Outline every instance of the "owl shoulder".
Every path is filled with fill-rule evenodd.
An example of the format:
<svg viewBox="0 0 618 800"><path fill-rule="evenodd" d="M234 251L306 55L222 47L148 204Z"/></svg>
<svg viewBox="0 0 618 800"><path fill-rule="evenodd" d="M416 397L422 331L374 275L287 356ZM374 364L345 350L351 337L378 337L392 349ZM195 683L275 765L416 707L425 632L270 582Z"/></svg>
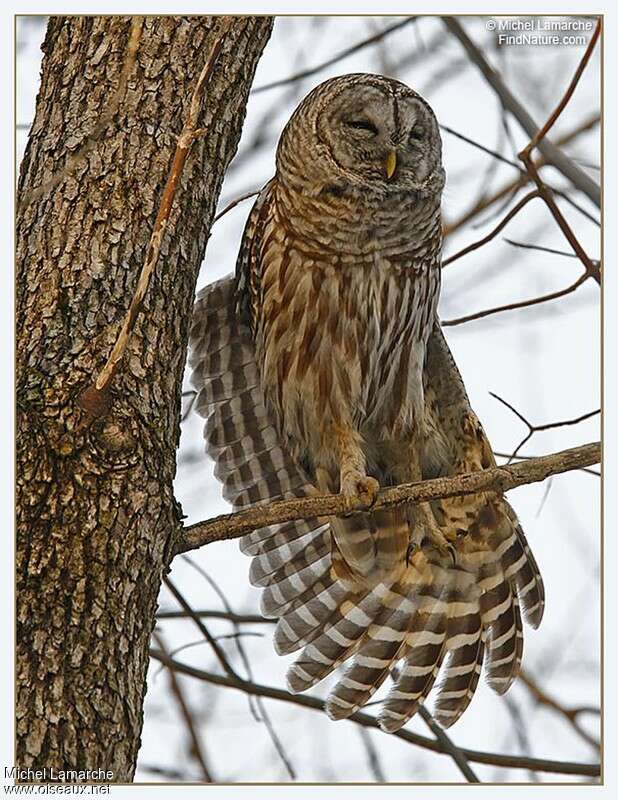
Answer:
<svg viewBox="0 0 618 800"><path fill-rule="evenodd" d="M244 228L241 244L237 260L235 277L236 281L235 290L237 313L252 325L259 312L261 271L261 252L266 228L273 215L274 195L274 186L275 180L273 177L263 188L257 196Z"/></svg>

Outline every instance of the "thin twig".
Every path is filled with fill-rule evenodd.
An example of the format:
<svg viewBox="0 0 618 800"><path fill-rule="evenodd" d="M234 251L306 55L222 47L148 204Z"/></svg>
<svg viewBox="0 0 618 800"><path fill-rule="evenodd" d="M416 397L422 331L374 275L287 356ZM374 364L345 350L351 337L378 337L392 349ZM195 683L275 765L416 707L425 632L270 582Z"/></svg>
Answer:
<svg viewBox="0 0 618 800"><path fill-rule="evenodd" d="M140 763L138 765L140 770L165 778L169 781L172 781L178 783L191 783L193 782L187 774L177 769L162 767L163 766L146 763Z"/></svg>
<svg viewBox="0 0 618 800"><path fill-rule="evenodd" d="M225 653L219 646L217 640L211 634L200 618L195 613L188 602L174 584L168 576L164 580L167 587L183 609L193 621L213 650L216 656L227 675L237 681L243 681L230 664ZM296 780L296 773L279 740L268 716L264 712L264 708L260 707L265 725L291 779Z"/></svg>
<svg viewBox="0 0 618 800"><path fill-rule="evenodd" d="M379 32L341 51L329 59L313 67L298 72L292 75L255 88L251 92L251 94L256 94L276 88L317 74L327 68L367 47L375 44L381 41L384 37L416 20L416 17L407 17L407 18L391 25Z"/></svg>
<svg viewBox="0 0 618 800"><path fill-rule="evenodd" d="M198 79L192 96L186 121L179 136L173 160L162 195L146 255L132 300L111 353L101 371L94 381L80 396L79 403L91 418L102 416L109 409L109 392L113 379L126 351L130 337L147 291L157 262L162 241L167 225L179 181L190 149L197 136L204 134L204 129L198 129L197 124L207 84L227 33L232 23L232 19L228 17L221 17L220 32L214 41Z"/></svg>
<svg viewBox="0 0 618 800"><path fill-rule="evenodd" d="M514 732L521 752L527 756L531 754L530 738L528 733L527 724L528 721L521 711L520 705L512 695L508 695L504 697L504 703L513 723ZM537 773L533 770L528 770L529 780L532 783L538 783L539 779Z"/></svg>
<svg viewBox="0 0 618 800"><path fill-rule="evenodd" d="M594 32L583 55L572 79L563 96L554 110L550 115L546 122L534 135L524 151L527 156L530 156L533 150L540 145L555 123L570 100L588 63L594 49L599 38L601 30L601 19L598 19Z"/></svg>
<svg viewBox="0 0 618 800"><path fill-rule="evenodd" d="M263 703L261 698L253 698L249 696L249 708L256 722L263 722L274 746L291 780L296 780L296 773L289 757L286 752L282 741L276 731L273 723ZM183 560L199 573L210 585L220 598L228 614L232 614L232 610L223 592L214 579L188 556L184 555ZM236 643L237 650L247 674L247 679L252 680L253 676L250 661L238 637ZM240 636L240 630L237 623L233 623L236 633ZM257 708L253 708L253 701Z"/></svg>
<svg viewBox="0 0 618 800"><path fill-rule="evenodd" d="M566 718L580 736L593 746L598 748L599 742L584 730L577 719L582 714L600 714L600 709L589 706L579 706L567 708L541 690L536 682L522 668L518 678L524 683L540 705L545 705L554 709ZM244 623L274 625L277 620L259 615L232 615L222 612L207 610L201 610L193 612L199 616L227 619L236 623ZM363 740L367 748L373 771L378 781L386 780L380 776L381 769L377 758L377 754L373 755L368 741ZM185 612L170 612L162 611L157 614L158 618L166 619L185 618L189 615ZM494 452L495 455L502 457L509 458L509 454ZM520 455L516 456L521 459L527 459L537 457ZM427 711L422 707L421 715ZM592 472L591 470L584 469L583 471Z"/></svg>
<svg viewBox="0 0 618 800"><path fill-rule="evenodd" d="M584 276L593 278L599 285L601 281L600 270L600 263L591 259L585 251L563 215L554 199L552 190L544 183L536 166L528 154L521 156L540 195L549 209L564 235L584 266Z"/></svg>
<svg viewBox="0 0 618 800"><path fill-rule="evenodd" d="M541 689L537 683L526 671L522 669L519 674L518 678L526 687L538 704L549 708L555 711L567 720L575 732L585 741L600 752L600 742L593 736L588 733L582 726L579 719L581 715L590 713L599 714L599 709L584 706L576 707L566 707L545 691Z"/></svg>
<svg viewBox="0 0 618 800"><path fill-rule="evenodd" d="M486 244L496 237L517 214L532 200L540 196L539 191L533 190L524 196L492 230L488 234L477 241L472 243L456 253L442 261L442 267L444 268L465 255L478 249Z"/></svg>
<svg viewBox="0 0 618 800"><path fill-rule="evenodd" d="M601 280L599 263L590 259L563 215L554 199L552 190L541 179L538 167L533 161L532 153L535 148L541 149L547 141L545 137L547 132L551 129L568 103L590 58L600 34L601 24L599 19L594 33L570 83L562 98L544 125L534 134L526 147L518 155L524 164L530 176L565 237L583 264L586 277L592 277L599 285Z"/></svg>
<svg viewBox="0 0 618 800"><path fill-rule="evenodd" d="M454 233L481 213L492 206L515 193L530 181L530 176L520 170L520 177L505 184L489 197L480 200L454 221L445 223L443 227L443 233L445 237ZM579 136L600 123L600 115L595 112L563 136L556 140L556 145L561 147L571 142ZM537 162L538 169L548 164L547 159L543 155ZM598 221L588 216L595 225L599 225Z"/></svg>
<svg viewBox="0 0 618 800"><path fill-rule="evenodd" d="M235 624L251 624L256 623L275 622L272 620L268 619L256 614L240 614L229 612L214 610L192 610L190 614L186 611L166 610L157 611L156 619L161 620L183 619L192 618L195 616L199 617L217 619L229 621Z"/></svg>
<svg viewBox="0 0 618 800"><path fill-rule="evenodd" d="M482 310L461 317L441 321L443 327L458 325L499 313L525 308L561 298L575 291L592 276L598 281L599 269L599 262L589 259L582 250L573 234L568 239L573 241L573 246L576 253L584 263L585 270L573 283L562 289L522 301L514 302ZM539 179L538 188L524 196L490 232L479 240L468 245L442 262L443 268L471 252L480 248L495 238L518 213L532 200L539 197L545 201L554 217L560 213L551 196L549 204L547 199L548 189Z"/></svg>
<svg viewBox="0 0 618 800"><path fill-rule="evenodd" d="M260 192L260 190L253 190L242 195L236 198L230 202L219 212L215 216L213 220L213 224L242 202L253 197L257 196Z"/></svg>
<svg viewBox="0 0 618 800"><path fill-rule="evenodd" d="M259 632L245 631L240 631L229 634L213 636L214 641L219 642L223 640L236 640L240 637L262 637L265 635ZM205 639L199 639L199 640L188 642L168 652L172 658L189 649L209 644Z"/></svg>
<svg viewBox="0 0 618 800"><path fill-rule="evenodd" d="M226 673L231 677L237 680L242 680L232 667L229 662L225 654L200 618L196 616L191 607L182 594L177 588L169 577L165 577L164 582L166 586L183 609L194 622L204 637L210 645L216 657Z"/></svg>
<svg viewBox="0 0 618 800"><path fill-rule="evenodd" d="M525 308L551 301L565 296L575 291L587 280L589 276L585 274L579 277L576 281L563 289L525 300L511 303L487 309L457 318L440 321L443 327L460 325L475 320L499 313Z"/></svg>
<svg viewBox="0 0 618 800"><path fill-rule="evenodd" d="M198 391L192 390L182 393L182 398L190 397L189 403L187 404L187 408L183 411L180 420L180 424L184 423L191 413L197 397Z"/></svg>
<svg viewBox="0 0 618 800"><path fill-rule="evenodd" d="M519 242L503 236L503 241L512 246L517 248L534 250L540 252L552 254L572 258L577 258L576 254L565 251L530 243Z"/></svg>
<svg viewBox="0 0 618 800"><path fill-rule="evenodd" d="M441 477L419 482L391 487L381 490L372 508L378 510L410 503L421 503L443 498L485 492L504 492L522 485L545 480L548 476L592 465L600 461L600 443L596 442L538 458L451 477ZM237 538L256 529L285 522L316 517L337 516L366 511L365 507L352 507L343 495L327 495L296 498L252 507L232 514L222 515L211 520L186 527L180 534L176 546L176 554L195 549L212 542Z"/></svg>
<svg viewBox="0 0 618 800"><path fill-rule="evenodd" d="M522 104L515 97L506 85L497 71L490 65L482 51L470 38L457 18L451 17L443 17L444 24L460 42L468 54L500 99L502 103L516 119L530 137L534 137L540 128ZM600 187L571 159L548 140L543 138L538 144L539 149L551 164L564 174L576 188L585 193L596 206L600 208Z"/></svg>
<svg viewBox="0 0 618 800"><path fill-rule="evenodd" d="M527 418L512 405L497 394L490 391L489 394L507 408L522 422L528 427L528 433L517 446L509 458L508 464L517 456L519 451L532 437L534 433L563 427L573 426L578 424L600 414L600 409L585 413L577 417L565 420L536 425L532 424Z"/></svg>
<svg viewBox="0 0 618 800"><path fill-rule="evenodd" d="M369 768L374 777L375 781L381 783L388 783L387 778L381 764L378 752L372 740L368 730L364 726L359 726L358 729L363 746L366 751L369 764Z"/></svg>
<svg viewBox="0 0 618 800"><path fill-rule="evenodd" d="M443 751L449 754L461 772L469 783L481 783L471 768L461 749L455 745L446 733L434 720L430 712L421 704L418 712L434 735L437 741L442 745Z"/></svg>
<svg viewBox="0 0 618 800"><path fill-rule="evenodd" d="M213 779L210 770L207 765L205 756L202 750L201 744L190 709L187 703L178 680L177 680L172 657L168 656L165 665L167 667L170 680L170 687L176 699L187 728L192 745L191 752L195 757L201 768L205 782L212 783ZM167 653L162 637L158 633L153 632L153 637L162 652Z"/></svg>
<svg viewBox="0 0 618 800"><path fill-rule="evenodd" d="M238 681L226 676L208 672L171 660L162 651L150 650L151 657L164 663L171 662L171 666L178 672L217 685L236 689L258 696L267 697L311 709L323 712L325 705L324 700L308 695L295 695L283 690L250 682ZM534 769L544 772L595 777L600 776L600 764L576 763L491 753L462 748L461 752L469 761L508 768L525 769ZM437 753L445 753L441 743L403 728L388 735ZM380 730L378 720L365 712L357 712L349 719L366 727Z"/></svg>
<svg viewBox="0 0 618 800"><path fill-rule="evenodd" d="M487 154L497 161L504 163L512 167L518 171L522 177L526 176L526 181L530 179L527 173L517 162L507 158L494 150L443 124L438 126L443 130ZM597 220L584 208L569 197L567 193L553 186L548 185L555 194L559 196L592 222L598 225Z"/></svg>
<svg viewBox="0 0 618 800"><path fill-rule="evenodd" d="M486 146L475 140L463 134L444 124L439 124L440 129L481 151L489 155L495 160L499 161L518 170L522 175L526 172L514 161L504 156L495 150Z"/></svg>

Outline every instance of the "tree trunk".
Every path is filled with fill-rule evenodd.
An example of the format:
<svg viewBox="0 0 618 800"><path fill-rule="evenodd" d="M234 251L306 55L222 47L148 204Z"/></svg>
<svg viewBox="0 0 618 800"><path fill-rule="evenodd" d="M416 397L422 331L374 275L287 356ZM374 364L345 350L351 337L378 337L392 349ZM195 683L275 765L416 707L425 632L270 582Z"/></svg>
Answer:
<svg viewBox="0 0 618 800"><path fill-rule="evenodd" d="M179 430L180 391L194 288L225 169L236 150L255 67L271 32L270 17L237 17L230 26L207 86L199 124L207 133L193 144L179 185L153 279L112 391L110 411L93 421L81 410L76 400L106 362L131 299L146 252L159 201L197 79L222 26L220 18L190 18L55 17L49 22L36 115L21 170L17 224L17 767L34 769L111 770L115 781L132 780L140 738L149 644L161 579L166 570L181 517L172 490Z"/></svg>

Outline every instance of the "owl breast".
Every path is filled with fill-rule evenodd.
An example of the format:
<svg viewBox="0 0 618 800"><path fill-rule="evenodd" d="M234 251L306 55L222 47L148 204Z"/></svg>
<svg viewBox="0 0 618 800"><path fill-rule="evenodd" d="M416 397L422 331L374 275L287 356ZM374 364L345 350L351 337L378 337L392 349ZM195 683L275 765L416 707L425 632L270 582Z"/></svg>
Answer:
<svg viewBox="0 0 618 800"><path fill-rule="evenodd" d="M426 344L434 316L439 290L439 264L402 249L402 253L382 252L375 247L365 253L320 252L274 225L261 258L261 311L257 341L263 388L281 431L298 454L308 450L320 461L330 461L334 429L352 425L367 441L389 439L408 432L415 425L423 405L422 373Z"/></svg>

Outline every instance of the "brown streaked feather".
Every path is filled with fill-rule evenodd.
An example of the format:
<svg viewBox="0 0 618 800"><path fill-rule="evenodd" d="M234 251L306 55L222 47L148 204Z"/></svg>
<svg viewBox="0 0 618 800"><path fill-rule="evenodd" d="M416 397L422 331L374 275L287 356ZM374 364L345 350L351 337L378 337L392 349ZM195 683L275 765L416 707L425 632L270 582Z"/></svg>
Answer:
<svg viewBox="0 0 618 800"><path fill-rule="evenodd" d="M366 703L388 677L404 646L412 614L411 604L407 597L385 586L380 598L381 605L356 648L353 662L345 671L329 696L326 707L327 714L334 719L347 718Z"/></svg>
<svg viewBox="0 0 618 800"><path fill-rule="evenodd" d="M477 620L479 636L469 644L450 652L443 670L442 682L437 691L437 697L433 713L434 717L444 728L448 728L458 720L467 708L475 693L482 667L485 648L486 632L482 625L480 616Z"/></svg>
<svg viewBox="0 0 618 800"><path fill-rule="evenodd" d="M324 523L317 518L310 518L305 520L283 523L258 529L240 538L240 550L248 556L256 556L306 537L315 533Z"/></svg>
<svg viewBox="0 0 618 800"><path fill-rule="evenodd" d="M372 620L381 608L380 597L372 592L366 594L347 594L338 603L324 626L313 625L304 635L300 642L306 646L298 658L288 671L287 681L291 691L298 692L311 687L328 675L358 648Z"/></svg>

